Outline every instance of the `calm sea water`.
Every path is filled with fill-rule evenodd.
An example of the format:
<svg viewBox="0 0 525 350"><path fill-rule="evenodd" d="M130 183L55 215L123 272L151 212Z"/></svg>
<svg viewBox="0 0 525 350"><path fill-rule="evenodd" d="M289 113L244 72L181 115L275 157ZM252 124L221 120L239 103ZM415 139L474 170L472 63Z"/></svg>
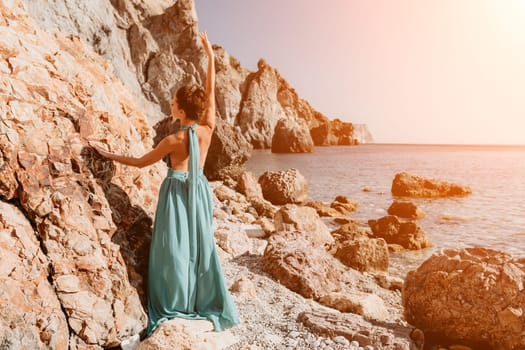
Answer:
<svg viewBox="0 0 525 350"><path fill-rule="evenodd" d="M272 154L269 150L256 151L245 167L258 175L267 170L281 170L294 167L298 169L308 181L310 198L330 202L339 194L359 201L359 207L352 216L366 227L368 219L376 219L388 214L386 211L394 199L390 191L392 181L396 173L405 171L413 174L470 186L474 193L465 197L437 199L410 199L426 212L426 217L418 221L429 237L434 246L425 250L391 255L391 273L402 276L409 270L415 268L436 249L475 246L483 246L503 250L517 257L525 257L525 146L461 146L439 145L389 145L373 144L350 147L317 147L313 154ZM362 188L369 188L371 192L365 192Z"/></svg>

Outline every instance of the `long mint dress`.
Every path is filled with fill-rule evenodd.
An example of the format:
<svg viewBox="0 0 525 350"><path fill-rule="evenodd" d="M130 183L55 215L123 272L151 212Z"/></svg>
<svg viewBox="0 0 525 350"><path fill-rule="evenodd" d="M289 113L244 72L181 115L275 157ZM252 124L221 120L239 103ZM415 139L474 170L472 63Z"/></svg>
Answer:
<svg viewBox="0 0 525 350"><path fill-rule="evenodd" d="M176 317L191 319L207 319L213 322L215 331L221 331L240 322L236 307L227 289L216 250L212 227L213 213L213 204L209 184L199 165L199 144L194 125L180 128L189 132L189 167L188 172L169 169L160 189L150 249L148 289L148 337L163 321Z"/></svg>

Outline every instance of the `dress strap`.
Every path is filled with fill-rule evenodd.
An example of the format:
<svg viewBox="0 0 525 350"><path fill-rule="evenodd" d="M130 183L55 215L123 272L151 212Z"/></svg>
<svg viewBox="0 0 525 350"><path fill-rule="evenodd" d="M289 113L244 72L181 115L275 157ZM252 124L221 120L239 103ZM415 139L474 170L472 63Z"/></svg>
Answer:
<svg viewBox="0 0 525 350"><path fill-rule="evenodd" d="M200 159L199 161L200 154L198 138L195 130L196 122L190 126L183 128L188 130L189 140L189 153L188 176L188 220L189 232L196 232L197 226L197 193L200 175L199 168ZM197 249L197 247L190 247L190 249Z"/></svg>

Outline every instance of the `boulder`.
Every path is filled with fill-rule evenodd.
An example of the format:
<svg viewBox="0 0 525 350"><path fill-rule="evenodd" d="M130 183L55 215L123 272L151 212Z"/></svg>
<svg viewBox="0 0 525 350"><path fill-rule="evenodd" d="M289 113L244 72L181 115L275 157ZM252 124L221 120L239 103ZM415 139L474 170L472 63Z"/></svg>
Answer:
<svg viewBox="0 0 525 350"><path fill-rule="evenodd" d="M305 202L308 197L308 188L306 180L300 172L294 168L283 171L267 171L260 176L258 181L261 186L264 198L274 204L281 205L291 203L299 204Z"/></svg>
<svg viewBox="0 0 525 350"><path fill-rule="evenodd" d="M369 346L379 349L386 349L401 350L418 349L410 338L410 328L395 324L389 324L387 328L382 322L370 322L359 316L349 313L345 313L323 310L302 311L298 316L297 320L313 333L325 337L333 337L340 336L344 337L350 341L357 341L359 345L364 347Z"/></svg>
<svg viewBox="0 0 525 350"><path fill-rule="evenodd" d="M257 179L252 172L245 171L240 174L237 183L237 190L241 193L245 195L248 200L253 199L264 199L262 192L261 186L258 182Z"/></svg>
<svg viewBox="0 0 525 350"><path fill-rule="evenodd" d="M190 320L179 318L173 318L173 319L163 322L150 337L140 343L137 350L170 350L174 349L187 350L206 350L210 349L217 350L224 349L231 346L237 342L237 338L228 330L217 332L213 332L213 322L206 320Z"/></svg>
<svg viewBox="0 0 525 350"><path fill-rule="evenodd" d="M248 237L247 230L250 230L252 225L239 224L235 223L219 223L214 231L214 235L217 245L225 251L235 257L248 253L256 255L261 255L263 254L267 244L266 240Z"/></svg>
<svg viewBox="0 0 525 350"><path fill-rule="evenodd" d="M463 196L472 193L472 190L468 187L437 180L425 178L403 172L396 175L392 183L391 191L393 195L397 196L416 197L438 197Z"/></svg>
<svg viewBox="0 0 525 350"><path fill-rule="evenodd" d="M425 339L454 342L468 345L475 349L518 349L525 348L525 339L523 335L525 324L525 261L521 259L514 259L511 255L491 249L478 247L462 249L448 249L435 253L415 270L408 273L404 285L402 296L406 320L425 332Z"/></svg>
<svg viewBox="0 0 525 350"><path fill-rule="evenodd" d="M282 207L275 215L274 221L276 232L285 231L299 231L304 233L306 238L311 241L316 245L321 246L332 244L334 241L327 227L313 208L288 204Z"/></svg>
<svg viewBox="0 0 525 350"><path fill-rule="evenodd" d="M339 217L343 214L337 210L331 207L331 206L324 202L318 201L310 201L305 203L304 204L304 205L315 209L319 216L324 217Z"/></svg>
<svg viewBox="0 0 525 350"><path fill-rule="evenodd" d="M0 200L0 349L33 349L48 348L60 350L67 350L69 335L68 325L59 301L51 284L48 279L50 272L48 259L41 250L37 236L30 223L19 209ZM63 285L57 285L57 289L66 289L72 292L77 291L78 278L69 282L63 279Z"/></svg>
<svg viewBox="0 0 525 350"><path fill-rule="evenodd" d="M415 250L425 248L430 246L430 243L424 231L420 226L413 222L400 222L397 217L392 215L388 215L377 220L369 220L368 223L373 233L375 238L383 238L387 243L400 245L406 249Z"/></svg>
<svg viewBox="0 0 525 350"><path fill-rule="evenodd" d="M353 124L351 123L344 122L338 119L335 119L331 121L326 119L321 121L316 127L311 128L310 132L314 143L317 146L344 145L352 145L357 143L354 139L354 131Z"/></svg>
<svg viewBox="0 0 525 350"><path fill-rule="evenodd" d="M336 210L342 215L346 215L350 213L355 211L358 205L358 202L350 199L345 196L339 195L334 200L331 204L330 207Z"/></svg>
<svg viewBox="0 0 525 350"><path fill-rule="evenodd" d="M363 293L342 293L334 292L323 296L319 299L319 303L338 310L342 312L346 312L358 314L369 320L384 321L388 319L389 313L382 299L375 294Z"/></svg>
<svg viewBox="0 0 525 350"><path fill-rule="evenodd" d="M281 232L270 237L264 254L260 261L260 265L261 269L269 274L276 280L288 288L300 294L306 298L311 298L316 299L331 292L340 290L341 286L341 278L346 268L339 261L326 252L326 250L315 245L304 237L304 233L300 232Z"/></svg>
<svg viewBox="0 0 525 350"><path fill-rule="evenodd" d="M343 242L360 239L366 239L370 237L362 228L358 226L357 222L348 220L340 223L342 225L337 229L331 232L332 235L337 242Z"/></svg>
<svg viewBox="0 0 525 350"><path fill-rule="evenodd" d="M246 277L243 276L234 282L231 287L230 291L235 294L238 298L246 300L253 300L257 299L257 295L255 287L252 281Z"/></svg>
<svg viewBox="0 0 525 350"><path fill-rule="evenodd" d="M219 119L218 118L206 160L204 171L206 175L211 181L219 178L221 169L230 166L239 166L248 160L251 155L252 147L243 135L237 128Z"/></svg>
<svg viewBox="0 0 525 350"><path fill-rule="evenodd" d="M389 266L388 246L384 239L364 238L345 241L339 244L335 256L337 258L347 266L360 271L387 271Z"/></svg>
<svg viewBox="0 0 525 350"><path fill-rule="evenodd" d="M310 153L314 151L314 145L307 125L305 121L301 119L297 120L287 119L282 119L277 122L272 140L271 149L273 153Z"/></svg>
<svg viewBox="0 0 525 350"><path fill-rule="evenodd" d="M411 202L407 201L401 201L395 200L388 209L388 214L397 216L402 218L413 219L419 219L424 217L425 213L415 204Z"/></svg>

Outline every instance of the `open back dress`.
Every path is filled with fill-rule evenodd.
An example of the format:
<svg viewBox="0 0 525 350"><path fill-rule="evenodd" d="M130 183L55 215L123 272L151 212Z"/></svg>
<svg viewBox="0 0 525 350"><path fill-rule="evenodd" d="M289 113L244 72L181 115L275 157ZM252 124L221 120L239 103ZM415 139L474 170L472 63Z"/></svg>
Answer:
<svg viewBox="0 0 525 350"><path fill-rule="evenodd" d="M209 184L199 165L200 152L198 138L194 125L179 128L189 133L189 160L188 171L180 171L169 168L166 177L161 185L153 229L149 260L148 293L148 337L163 321L176 317L191 319L209 319L214 325L215 331L221 331L231 327L240 322L236 307L226 286L219 259L217 255L213 232L213 203Z"/></svg>

